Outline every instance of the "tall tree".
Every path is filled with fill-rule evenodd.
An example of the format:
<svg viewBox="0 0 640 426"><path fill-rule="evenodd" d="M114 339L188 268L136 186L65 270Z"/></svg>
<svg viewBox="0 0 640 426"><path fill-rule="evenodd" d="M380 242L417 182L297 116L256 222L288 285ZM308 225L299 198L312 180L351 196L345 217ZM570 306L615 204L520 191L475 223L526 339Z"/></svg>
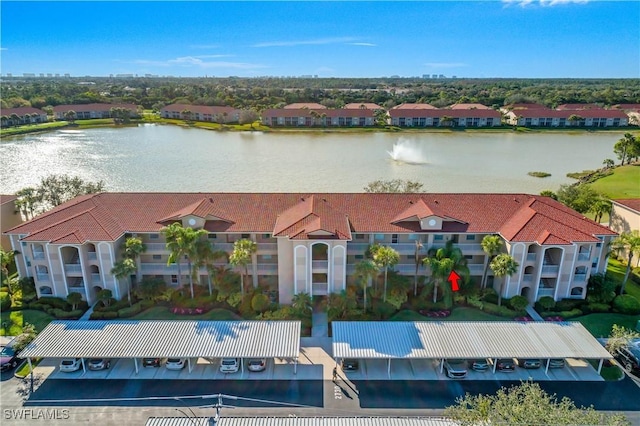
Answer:
<svg viewBox="0 0 640 426"><path fill-rule="evenodd" d="M72 124L74 124L76 117L76 112L72 110L70 110L64 113L64 119Z"/></svg>
<svg viewBox="0 0 640 426"><path fill-rule="evenodd" d="M605 214L609 214L611 210L612 206L611 201L601 196L599 196L590 207L589 212L594 213L594 221L600 223L600 222Z"/></svg>
<svg viewBox="0 0 640 426"><path fill-rule="evenodd" d="M386 302L387 296L387 291L388 271L389 267L392 267L398 263L400 258L399 254L396 250L391 247L387 246L380 246L373 255L373 261L379 268L384 270L384 286L383 301Z"/></svg>
<svg viewBox="0 0 640 426"><path fill-rule="evenodd" d="M438 291L439 285L444 285L447 279L454 267L454 262L451 258L438 256L437 255L425 257L424 261L425 265L429 266L431 273L431 277L433 284L433 303L437 303Z"/></svg>
<svg viewBox="0 0 640 426"><path fill-rule="evenodd" d="M491 262L490 265L495 277L500 278L504 278L510 276L514 274L518 271L519 265L517 261L510 255L506 253L497 255ZM502 297L504 286L504 279L502 279L500 283L500 288L498 294L498 305L501 306Z"/></svg>
<svg viewBox="0 0 640 426"><path fill-rule="evenodd" d="M10 294L12 286L8 284L9 276L9 266L14 260L15 256L15 252L13 250L5 251L0 247L0 256L1 278L0 283L4 286L6 282Z"/></svg>
<svg viewBox="0 0 640 426"><path fill-rule="evenodd" d="M619 253L626 252L627 260L627 266L619 294L624 294L625 287L629 277L634 256L640 256L640 231L636 230L632 230L631 232L624 232L617 238L611 244L612 249L618 251Z"/></svg>
<svg viewBox="0 0 640 426"><path fill-rule="evenodd" d="M183 258L186 254L187 247L184 241L183 234L183 227L179 222L175 222L165 227L160 231L164 234L166 242L166 247L170 252L167 263L168 266L176 262L178 275L178 286L180 287L182 283L181 263Z"/></svg>
<svg viewBox="0 0 640 426"><path fill-rule="evenodd" d="M18 197L18 204L23 212L31 216L46 211L78 196L102 192L105 190L103 181L94 182L86 181L79 177L64 174L60 175L53 174L41 179L39 184L36 188L29 187L19 190L16 194Z"/></svg>
<svg viewBox="0 0 640 426"><path fill-rule="evenodd" d="M503 242L502 238L498 235L487 235L482 239L481 244L482 248L486 255L482 279L481 284L482 289L486 288L487 275L490 262L499 254L503 246Z"/></svg>
<svg viewBox="0 0 640 426"><path fill-rule="evenodd" d="M423 192L423 184L419 182L415 181L399 179L394 179L390 180L378 180L370 182L364 188L365 193L418 193Z"/></svg>
<svg viewBox="0 0 640 426"><path fill-rule="evenodd" d="M210 297L213 293L212 282L211 276L214 271L214 262L219 259L226 258L228 254L222 250L215 250L213 245L205 238L201 238L196 243L193 261L193 266L192 275L197 277L197 272L201 267L205 267L207 270L207 283Z"/></svg>
<svg viewBox="0 0 640 426"><path fill-rule="evenodd" d="M480 394L474 395L468 393L464 396L456 398L456 404L445 408L445 416L461 426L494 425L598 425L622 426L631 424L624 415L599 412L592 407L577 407L573 401L567 397L558 400L556 396L547 394L537 383L529 382L524 382L509 388L502 387L493 395Z"/></svg>
<svg viewBox="0 0 640 426"><path fill-rule="evenodd" d="M366 313L367 307L367 292L370 280L374 279L378 276L379 272L379 267L373 260L369 259L365 259L356 264L355 269L356 274L361 280L363 286L364 300L364 310Z"/></svg>
<svg viewBox="0 0 640 426"><path fill-rule="evenodd" d="M596 191L586 184L571 185L565 184L566 185L561 185L557 192L557 200L580 213L584 214L584 213L588 212L591 207L601 195Z"/></svg>
<svg viewBox="0 0 640 426"><path fill-rule="evenodd" d="M448 240L444 247L432 247L428 252L427 256L422 262L431 269L431 280L434 286L433 293L433 298L434 304L437 300L438 294L438 286L445 285L451 272L454 271L461 277L464 283L468 281L470 274L467 264L467 260L459 247L454 246L453 240Z"/></svg>
<svg viewBox="0 0 640 426"><path fill-rule="evenodd" d="M228 261L235 267L239 266L242 268L241 279L241 293L244 297L245 286L244 288L244 280L245 276L248 276L248 265L252 260L252 256L257 250L257 246L254 241L247 239L241 239L234 242L233 252L231 254Z"/></svg>
<svg viewBox="0 0 640 426"><path fill-rule="evenodd" d="M636 138L630 133L625 133L622 138L618 140L615 144L613 148L614 152L621 161L621 166L625 164L625 161L628 162L630 161L629 151L633 151L636 143Z"/></svg>
<svg viewBox="0 0 640 426"><path fill-rule="evenodd" d="M127 289L127 294L130 307L132 303L131 290L132 284L130 278L132 274L136 273L137 269L136 264L134 260L130 258L125 258L117 262L115 262L111 270L111 274L118 280L126 278L128 280Z"/></svg>

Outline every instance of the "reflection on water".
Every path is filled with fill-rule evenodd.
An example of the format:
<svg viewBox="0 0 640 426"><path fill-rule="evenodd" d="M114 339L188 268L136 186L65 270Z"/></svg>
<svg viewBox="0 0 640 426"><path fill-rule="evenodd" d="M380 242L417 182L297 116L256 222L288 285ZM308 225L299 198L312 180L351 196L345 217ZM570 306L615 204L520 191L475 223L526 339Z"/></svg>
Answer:
<svg viewBox="0 0 640 426"><path fill-rule="evenodd" d="M423 182L425 190L436 192L522 192L537 193L544 189L556 189L561 184L571 182L565 173L600 167L604 159L613 157L612 148L623 132L517 134L510 132L482 133L413 133L400 136L393 133L344 134L340 133L294 133L222 132L158 125L142 125L120 129L104 128L53 132L4 138L0 144L2 193L10 193L26 186L38 184L39 179L52 173L69 173L90 180L104 180L109 191L155 191L298 192L360 192L368 182L379 179L409 179ZM529 171L551 172L552 177L541 179L528 176Z"/></svg>

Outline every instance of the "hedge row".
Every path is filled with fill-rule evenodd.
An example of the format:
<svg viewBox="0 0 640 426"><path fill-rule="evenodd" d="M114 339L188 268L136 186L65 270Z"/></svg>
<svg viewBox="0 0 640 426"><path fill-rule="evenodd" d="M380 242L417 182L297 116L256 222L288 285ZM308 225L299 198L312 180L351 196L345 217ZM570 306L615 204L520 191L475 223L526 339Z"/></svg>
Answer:
<svg viewBox="0 0 640 426"><path fill-rule="evenodd" d="M548 317L552 317L559 316L566 320L572 318L576 317L581 316L583 315L583 311L579 309L576 308L568 311L546 312L541 314L541 316L545 318Z"/></svg>
<svg viewBox="0 0 640 426"><path fill-rule="evenodd" d="M89 319L96 320L108 319L123 318L127 318L132 317L149 308L155 305L154 301L148 300L143 300L136 303L129 307L127 302L127 308L122 308L116 311L93 311Z"/></svg>
<svg viewBox="0 0 640 426"><path fill-rule="evenodd" d="M482 311L495 315L510 318L514 318L521 314L505 306L501 306L488 302L482 302Z"/></svg>

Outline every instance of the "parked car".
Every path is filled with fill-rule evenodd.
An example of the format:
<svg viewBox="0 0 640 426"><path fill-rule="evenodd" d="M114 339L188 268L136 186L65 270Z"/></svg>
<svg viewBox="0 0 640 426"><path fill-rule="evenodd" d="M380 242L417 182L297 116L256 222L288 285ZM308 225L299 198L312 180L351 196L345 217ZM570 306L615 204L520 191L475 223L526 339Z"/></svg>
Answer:
<svg viewBox="0 0 640 426"><path fill-rule="evenodd" d="M498 359L496 364L496 368L498 371L507 372L511 372L515 371L515 365L513 359Z"/></svg>
<svg viewBox="0 0 640 426"><path fill-rule="evenodd" d="M640 339L633 339L629 344L618 349L614 355L615 358L626 371L630 373L640 373Z"/></svg>
<svg viewBox="0 0 640 426"><path fill-rule="evenodd" d="M549 362L548 368L564 368L565 364L565 360L563 359L550 359Z"/></svg>
<svg viewBox="0 0 640 426"><path fill-rule="evenodd" d="M489 362L485 359L473 359L475 360L470 360L468 364L471 369L475 371L482 371L480 372L487 371L489 368Z"/></svg>
<svg viewBox="0 0 640 426"><path fill-rule="evenodd" d="M142 363L143 367L160 367L162 363L162 359L160 358L143 358Z"/></svg>
<svg viewBox="0 0 640 426"><path fill-rule="evenodd" d="M466 361L461 359L449 359L444 361L444 369L447 377L455 379L460 379L465 378L467 374Z"/></svg>
<svg viewBox="0 0 640 426"><path fill-rule="evenodd" d="M169 370L180 370L184 368L186 366L187 362L186 358L168 358L165 364L165 367Z"/></svg>
<svg viewBox="0 0 640 426"><path fill-rule="evenodd" d="M266 367L266 359L264 358L261 358L257 359L249 359L247 362L247 368L249 371L256 372L264 371Z"/></svg>
<svg viewBox="0 0 640 426"><path fill-rule="evenodd" d="M523 368L528 369L536 369L540 368L542 364L540 359L518 359L518 365Z"/></svg>
<svg viewBox="0 0 640 426"><path fill-rule="evenodd" d="M238 371L240 366L240 362L238 358L224 358L221 360L220 367L220 372L225 373L234 373Z"/></svg>
<svg viewBox="0 0 640 426"><path fill-rule="evenodd" d="M77 371L81 368L82 362L80 358L69 358L67 359L63 359L60 364L59 369L62 372L73 372Z"/></svg>
<svg viewBox="0 0 640 426"><path fill-rule="evenodd" d="M7 345L0 346L0 367L1 371L5 371L16 367L20 361L20 359L15 352L12 347Z"/></svg>
<svg viewBox="0 0 640 426"><path fill-rule="evenodd" d="M87 365L89 370L98 370L109 369L111 364L111 360L102 358L93 358L88 361Z"/></svg>
<svg viewBox="0 0 640 426"><path fill-rule="evenodd" d="M341 365L343 371L357 371L359 368L359 361L356 359L354 359L347 358L342 360Z"/></svg>

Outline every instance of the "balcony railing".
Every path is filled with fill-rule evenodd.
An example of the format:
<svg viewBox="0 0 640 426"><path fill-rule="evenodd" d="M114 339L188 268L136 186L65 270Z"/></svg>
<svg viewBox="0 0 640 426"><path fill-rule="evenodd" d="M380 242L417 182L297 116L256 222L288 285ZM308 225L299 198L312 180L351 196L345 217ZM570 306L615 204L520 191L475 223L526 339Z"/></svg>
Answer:
<svg viewBox="0 0 640 426"><path fill-rule="evenodd" d="M95 252L88 252L88 260L97 260L97 253Z"/></svg>
<svg viewBox="0 0 640 426"><path fill-rule="evenodd" d="M141 263L141 274L166 274L177 275L178 271L177 265L174 264L167 266L166 263ZM183 263L181 266L181 273L184 275L189 274L187 265Z"/></svg>
<svg viewBox="0 0 640 426"><path fill-rule="evenodd" d="M586 280L586 274L584 273L582 274L574 274L574 281L577 282L585 282Z"/></svg>
<svg viewBox="0 0 640 426"><path fill-rule="evenodd" d="M347 242L347 254L364 254L369 245L368 243L353 243L349 242L348 244Z"/></svg>
<svg viewBox="0 0 640 426"><path fill-rule="evenodd" d="M319 270L317 269L324 270L328 270L328 260L315 260L313 261L312 262L312 268L315 270Z"/></svg>
<svg viewBox="0 0 640 426"><path fill-rule="evenodd" d="M36 260L43 260L45 259L45 255L43 251L35 251L37 252L33 252L33 259Z"/></svg>
<svg viewBox="0 0 640 426"><path fill-rule="evenodd" d="M276 263L269 263L267 264L258 264L257 266L258 270L258 274L262 275L265 274L277 274L278 270L278 264Z"/></svg>
<svg viewBox="0 0 640 426"><path fill-rule="evenodd" d="M99 273L92 273L91 276L91 280L92 284L100 284L101 282L101 277Z"/></svg>
<svg viewBox="0 0 640 426"><path fill-rule="evenodd" d="M590 259L590 254L588 253L579 253L578 256L578 261L589 261Z"/></svg>
<svg viewBox="0 0 640 426"><path fill-rule="evenodd" d="M539 287L538 290L538 297L547 296L553 296L555 292L555 288Z"/></svg>
<svg viewBox="0 0 640 426"><path fill-rule="evenodd" d="M312 294L315 295L324 295L328 294L328 283L312 283Z"/></svg>
<svg viewBox="0 0 640 426"><path fill-rule="evenodd" d="M37 273L36 275L37 281L42 282L46 282L50 281L50 279L49 274L45 273Z"/></svg>
<svg viewBox="0 0 640 426"><path fill-rule="evenodd" d="M67 274L81 274L82 272L81 265L79 264L64 264L64 269Z"/></svg>
<svg viewBox="0 0 640 426"><path fill-rule="evenodd" d="M527 253L526 260L526 261L531 262L535 262L537 255L536 253Z"/></svg>
<svg viewBox="0 0 640 426"><path fill-rule="evenodd" d="M145 243L146 248L146 252L167 252L166 245L165 243Z"/></svg>
<svg viewBox="0 0 640 426"><path fill-rule="evenodd" d="M541 272L544 274L557 274L559 271L559 265L543 265L541 269Z"/></svg>
<svg viewBox="0 0 640 426"><path fill-rule="evenodd" d="M523 282L526 283L532 282L534 277L533 274L524 274L523 277Z"/></svg>
<svg viewBox="0 0 640 426"><path fill-rule="evenodd" d="M257 243L258 253L262 253L266 252L273 253L277 252L277 243Z"/></svg>
<svg viewBox="0 0 640 426"><path fill-rule="evenodd" d="M81 295L85 296L85 290L84 286L80 287L75 286L73 287L70 286L68 289L70 293L72 292L76 292L81 294Z"/></svg>

